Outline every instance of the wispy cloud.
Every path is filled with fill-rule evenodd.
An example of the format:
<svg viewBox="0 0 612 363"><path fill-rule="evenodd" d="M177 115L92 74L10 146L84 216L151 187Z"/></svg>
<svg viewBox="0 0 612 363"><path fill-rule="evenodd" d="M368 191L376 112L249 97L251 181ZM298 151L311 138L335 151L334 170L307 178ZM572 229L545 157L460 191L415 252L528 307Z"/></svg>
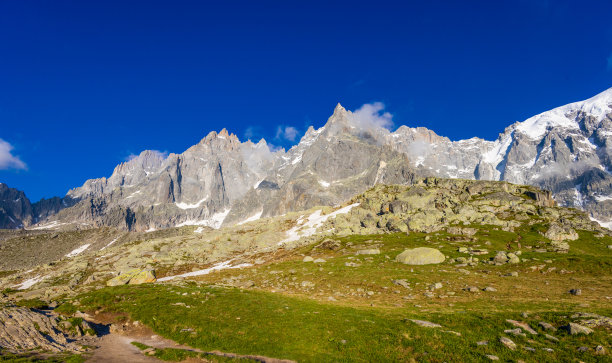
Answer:
<svg viewBox="0 0 612 363"><path fill-rule="evenodd" d="M168 157L169 154L168 151L150 150L146 150L164 159ZM124 161L128 162L141 156L133 153L130 153L129 155L124 158Z"/></svg>
<svg viewBox="0 0 612 363"><path fill-rule="evenodd" d="M381 102L376 102L369 104L365 104L358 109L354 111L350 117L352 124L365 130L375 129L381 127L389 129L393 126L392 115L388 112L383 112L385 105Z"/></svg>
<svg viewBox="0 0 612 363"><path fill-rule="evenodd" d="M294 142L299 133L299 132L295 127L291 126L279 126L278 125L275 139L280 140L285 140L289 141Z"/></svg>
<svg viewBox="0 0 612 363"><path fill-rule="evenodd" d="M27 170L27 166L19 157L12 154L12 150L15 148L11 144L4 140L0 138L0 170L15 169L23 170Z"/></svg>
<svg viewBox="0 0 612 363"><path fill-rule="evenodd" d="M260 134L260 132L259 127L254 126L250 126L246 128L244 132L244 136L246 140L251 140L259 136Z"/></svg>

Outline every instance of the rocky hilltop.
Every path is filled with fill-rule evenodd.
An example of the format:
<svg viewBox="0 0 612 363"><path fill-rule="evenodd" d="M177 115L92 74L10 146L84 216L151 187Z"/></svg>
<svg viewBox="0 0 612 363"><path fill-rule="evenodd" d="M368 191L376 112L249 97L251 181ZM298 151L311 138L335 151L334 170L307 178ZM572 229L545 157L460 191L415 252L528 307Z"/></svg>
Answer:
<svg viewBox="0 0 612 363"><path fill-rule="evenodd" d="M309 128L298 144L289 150L270 151L265 140L243 142L226 130L211 133L183 153L166 155L153 151L145 151L131 160L117 166L110 177L89 180L82 186L69 191L66 197L40 202L30 213L26 204L15 210L14 223L6 216L0 221L6 229L38 223L39 228L108 226L137 231L146 231L184 225L194 225L218 228L224 224L228 225L310 208L316 205L336 205L378 183L409 184L418 176L508 181L512 183L534 185L551 191L558 205L580 208L606 227L612 223L612 188L610 139L612 132L612 88L590 99L560 107L509 126L495 142L477 138L453 141L427 129L401 126L393 133L381 125L364 121L363 115L349 111L338 105L325 125L319 129Z"/></svg>

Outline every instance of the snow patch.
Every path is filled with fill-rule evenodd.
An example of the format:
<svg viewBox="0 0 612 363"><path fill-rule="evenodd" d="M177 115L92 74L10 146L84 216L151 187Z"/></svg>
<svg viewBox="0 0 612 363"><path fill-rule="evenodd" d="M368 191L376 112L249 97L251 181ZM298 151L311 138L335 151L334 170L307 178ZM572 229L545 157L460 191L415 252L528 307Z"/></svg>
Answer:
<svg viewBox="0 0 612 363"><path fill-rule="evenodd" d="M114 239L105 246L100 249L100 251L105 249L107 248L116 242L120 237L118 237Z"/></svg>
<svg viewBox="0 0 612 363"><path fill-rule="evenodd" d="M612 230L612 221L605 222L597 219L591 216L590 215L590 220L593 221L597 222L600 226L610 230Z"/></svg>
<svg viewBox="0 0 612 363"><path fill-rule="evenodd" d="M202 203L206 201L209 197L207 196L205 197L196 203L194 204L185 203L181 202L179 203L175 203L175 205L179 208L184 210L188 209L192 209L200 207Z"/></svg>
<svg viewBox="0 0 612 363"><path fill-rule="evenodd" d="M261 210L261 211L252 216L248 218L243 221L240 222L236 225L242 225L246 223L252 222L257 220L260 219L263 213L263 210Z"/></svg>
<svg viewBox="0 0 612 363"><path fill-rule="evenodd" d="M277 244L280 245L290 242L296 241L303 237L307 237L313 235L320 226L330 218L334 218L338 215L348 213L353 208L359 206L359 203L355 203L325 215L321 215L322 210L318 210L312 213L305 222L301 217L297 220L298 225L285 232L288 237ZM303 224L300 223L304 221Z"/></svg>
<svg viewBox="0 0 612 363"><path fill-rule="evenodd" d="M134 192L130 195L127 197L125 198L127 199L132 198L138 194L142 193L141 192L141 190L137 190L139 191Z"/></svg>
<svg viewBox="0 0 612 363"><path fill-rule="evenodd" d="M229 260L222 262L218 263L207 269L200 270L182 274L178 275L164 277L157 280L159 282L169 281L177 278L181 278L199 276L208 274L215 271L226 269L232 269L248 267L252 266L252 264L246 263L236 265L232 266L229 264L234 260Z"/></svg>
<svg viewBox="0 0 612 363"><path fill-rule="evenodd" d="M198 227L195 231L194 229L194 233L202 233L204 231L204 227L200 227L202 226Z"/></svg>
<svg viewBox="0 0 612 363"><path fill-rule="evenodd" d="M493 148L487 152L482 156L482 161L497 166L504 158L506 153L512 142L512 133L504 137L501 141L499 140L495 142Z"/></svg>
<svg viewBox="0 0 612 363"><path fill-rule="evenodd" d="M53 221L47 224L41 225L40 225L36 227L29 228L30 230L34 230L49 229L61 226L61 225L65 225L67 223L60 223L56 221Z"/></svg>
<svg viewBox="0 0 612 363"><path fill-rule="evenodd" d="M75 249L69 253L64 256L66 257L74 257L80 254L86 250L90 245L91 244L86 244L84 245L79 247Z"/></svg>
<svg viewBox="0 0 612 363"><path fill-rule="evenodd" d="M330 183L322 180L318 180L318 182L322 187L327 188L330 186Z"/></svg>
<svg viewBox="0 0 612 363"><path fill-rule="evenodd" d="M579 124L565 116L571 114L577 112L583 112L595 117L599 121L603 119L606 114L612 112L609 106L612 102L612 88L607 90L587 100L573 103L539 114L517 124L516 129L534 140L540 140L549 127L556 127L579 130Z"/></svg>
<svg viewBox="0 0 612 363"><path fill-rule="evenodd" d="M24 290L29 288L39 282L47 278L45 277L47 276L36 276L36 277L28 279L20 284L14 286L12 286L18 290Z"/></svg>
<svg viewBox="0 0 612 363"><path fill-rule="evenodd" d="M607 201L608 200L612 200L612 196L606 196L598 195L594 195L594 198L599 202Z"/></svg>
<svg viewBox="0 0 612 363"><path fill-rule="evenodd" d="M215 229L219 229L230 211L228 208L227 210L213 214L210 218L197 221L193 220L189 220L176 225L176 227L179 227L191 225L205 226L210 227Z"/></svg>
<svg viewBox="0 0 612 363"><path fill-rule="evenodd" d="M292 162L291 161L292 165L294 165L298 163L302 160L302 155L297 156Z"/></svg>

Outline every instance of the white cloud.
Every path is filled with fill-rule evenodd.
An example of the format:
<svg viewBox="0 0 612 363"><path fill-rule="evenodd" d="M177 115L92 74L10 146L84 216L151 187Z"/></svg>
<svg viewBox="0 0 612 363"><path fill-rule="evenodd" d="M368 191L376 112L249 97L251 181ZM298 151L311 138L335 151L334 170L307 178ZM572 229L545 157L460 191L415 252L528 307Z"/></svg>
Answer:
<svg viewBox="0 0 612 363"><path fill-rule="evenodd" d="M15 148L11 144L7 142L0 138L0 170L17 169L26 170L27 166L19 157L12 154L12 150Z"/></svg>
<svg viewBox="0 0 612 363"><path fill-rule="evenodd" d="M385 107L383 103L379 102L369 104L365 104L350 114L350 119L352 124L362 129L367 130L382 128L390 129L393 125L392 116L389 112L383 112Z"/></svg>
<svg viewBox="0 0 612 363"><path fill-rule="evenodd" d="M295 127L289 126L279 126L278 125L275 139L280 140L280 139L284 139L292 142L295 141L296 137L297 137L299 132L298 131Z"/></svg>
<svg viewBox="0 0 612 363"><path fill-rule="evenodd" d="M164 159L167 158L169 154L168 151L150 150L146 150L149 152L151 152ZM128 162L141 156L133 153L131 153L123 159L127 162ZM143 153L145 152L144 150Z"/></svg>
<svg viewBox="0 0 612 363"><path fill-rule="evenodd" d="M259 134L259 132L258 127L252 126L250 126L245 129L244 134L245 139L250 140L254 138L255 136Z"/></svg>

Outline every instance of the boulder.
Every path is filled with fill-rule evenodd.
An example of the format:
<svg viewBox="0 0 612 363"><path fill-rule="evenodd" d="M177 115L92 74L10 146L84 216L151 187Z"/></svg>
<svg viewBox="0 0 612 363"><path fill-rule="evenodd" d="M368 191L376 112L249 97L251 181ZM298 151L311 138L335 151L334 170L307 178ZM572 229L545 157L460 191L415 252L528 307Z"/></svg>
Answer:
<svg viewBox="0 0 612 363"><path fill-rule="evenodd" d="M129 282L130 285L134 285L146 283L151 283L157 281L156 276L154 270L148 269L143 269L132 277Z"/></svg>
<svg viewBox="0 0 612 363"><path fill-rule="evenodd" d="M590 334L594 331L593 330L587 327L574 323L569 323L568 325L563 327L566 330L572 335L584 334L586 335Z"/></svg>
<svg viewBox="0 0 612 363"><path fill-rule="evenodd" d="M579 238L578 234L572 229L568 227L557 224L552 224L544 235L544 236L552 241L564 241L568 240L572 241Z"/></svg>
<svg viewBox="0 0 612 363"><path fill-rule="evenodd" d="M512 340L506 337L500 337L499 342L508 348L512 350L515 350L517 346L516 345Z"/></svg>
<svg viewBox="0 0 612 363"><path fill-rule="evenodd" d="M363 249L365 250L360 250L355 254L360 255L373 255L380 254L380 250L378 249Z"/></svg>
<svg viewBox="0 0 612 363"><path fill-rule="evenodd" d="M438 250L433 248L423 247L419 247L412 249L408 249L399 254L395 259L398 263L399 262L410 265L415 265L438 264L444 262L445 256Z"/></svg>
<svg viewBox="0 0 612 363"><path fill-rule="evenodd" d="M130 284L139 284L151 282L155 282L156 280L155 271L148 269L132 269L122 273L118 276L111 279L105 284L108 286L116 286Z"/></svg>

